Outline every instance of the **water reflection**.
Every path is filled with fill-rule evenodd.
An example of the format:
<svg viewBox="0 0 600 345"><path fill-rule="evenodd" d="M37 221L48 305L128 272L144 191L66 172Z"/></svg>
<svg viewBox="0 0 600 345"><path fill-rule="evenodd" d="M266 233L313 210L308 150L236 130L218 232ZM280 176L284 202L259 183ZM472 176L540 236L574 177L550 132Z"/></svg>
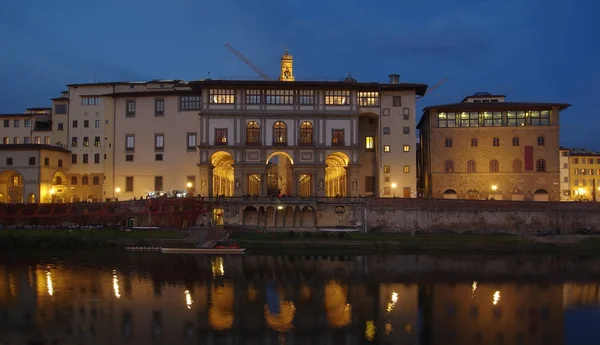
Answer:
<svg viewBox="0 0 600 345"><path fill-rule="evenodd" d="M59 263L32 262L24 265L0 263L0 338L7 343L22 343L34 337L57 343L126 344L147 342L176 344L205 342L215 344L447 344L569 344L565 332L566 316L587 306L597 306L600 298L600 283L572 280L562 282L561 273L548 272L549 281L536 277L480 272L477 279L462 271L464 263L452 269L422 271L419 275L395 276L389 269L382 275L376 267L389 267L389 262L407 258L331 258L325 261L312 258L162 256L151 254L132 254L107 262L64 260ZM426 258L433 268L450 260ZM396 266L396 272L403 272L402 266ZM444 275L455 272L453 279ZM457 279L456 272L466 275Z"/></svg>

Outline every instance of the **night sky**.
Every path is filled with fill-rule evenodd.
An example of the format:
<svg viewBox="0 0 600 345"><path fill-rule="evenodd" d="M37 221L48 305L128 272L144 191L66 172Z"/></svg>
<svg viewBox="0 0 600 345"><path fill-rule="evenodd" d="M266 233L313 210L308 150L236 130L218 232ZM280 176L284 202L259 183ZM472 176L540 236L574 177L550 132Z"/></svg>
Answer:
<svg viewBox="0 0 600 345"><path fill-rule="evenodd" d="M600 10L600 1L580 0L572 3L554 0L358 1L354 0L338 1L223 0L217 1L187 0L108 0L91 2L78 0L2 0L0 6L0 113L21 112L27 107L50 106L49 98L56 97L66 84L100 81L143 81L160 78L192 80L208 77L258 79L256 74L224 47L227 42L247 56L271 76L278 76L279 59L286 46L294 57L296 80L320 78L341 79L349 72L360 81L386 81L389 73L400 73L402 81L434 84L446 76L451 80L419 101L419 108L433 104L458 102L466 95L481 91L507 95L507 101L536 101L565 102L573 105L562 116L562 145L600 149L596 136L600 126L599 107L594 103L600 90L600 46L594 17Z"/></svg>

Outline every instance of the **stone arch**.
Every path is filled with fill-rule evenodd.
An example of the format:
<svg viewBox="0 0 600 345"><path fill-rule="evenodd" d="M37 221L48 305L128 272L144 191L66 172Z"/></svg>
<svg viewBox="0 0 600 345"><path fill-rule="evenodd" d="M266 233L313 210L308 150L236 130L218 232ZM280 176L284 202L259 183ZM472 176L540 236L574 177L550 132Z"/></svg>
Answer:
<svg viewBox="0 0 600 345"><path fill-rule="evenodd" d="M299 205L294 208L294 214L293 223L294 227L299 227L301 226L302 210Z"/></svg>
<svg viewBox="0 0 600 345"><path fill-rule="evenodd" d="M315 227L315 215L314 208L309 206L304 206L301 211L302 213L301 222L300 226L302 227L306 227L310 228Z"/></svg>
<svg viewBox="0 0 600 345"><path fill-rule="evenodd" d="M453 189L446 189L443 194L443 198L446 199L457 199L457 192Z"/></svg>
<svg viewBox="0 0 600 345"><path fill-rule="evenodd" d="M479 200L480 196L480 192L474 189L470 189L472 190L468 190L466 194L466 199L469 200Z"/></svg>
<svg viewBox="0 0 600 345"><path fill-rule="evenodd" d="M23 203L24 199L23 191L24 183L24 179L23 175L19 172L15 170L5 170L0 173L0 193L4 195L4 202L9 203Z"/></svg>
<svg viewBox="0 0 600 345"><path fill-rule="evenodd" d="M345 197L347 194L347 187L346 168L350 161L349 157L344 152L335 152L328 155L325 161L326 166L325 171L325 193L326 197L334 197L338 196Z"/></svg>
<svg viewBox="0 0 600 345"><path fill-rule="evenodd" d="M547 190L543 189L536 189L534 193L534 201L549 201L549 194Z"/></svg>
<svg viewBox="0 0 600 345"><path fill-rule="evenodd" d="M234 196L234 166L233 168L234 160L232 154L225 151L219 151L212 154L211 159L211 163L213 167L213 188L212 192L213 196Z"/></svg>
<svg viewBox="0 0 600 345"><path fill-rule="evenodd" d="M284 151L276 151L269 155L266 162L269 166L267 170L267 194L271 196L288 195L293 195L293 178L292 165L294 164L293 159L290 154Z"/></svg>
<svg viewBox="0 0 600 345"><path fill-rule="evenodd" d="M65 175L62 171L58 171L54 173L52 180L52 185L61 186L66 185L68 181L66 174Z"/></svg>
<svg viewBox="0 0 600 345"><path fill-rule="evenodd" d="M294 226L294 209L292 206L288 206L284 208L283 217L283 226L287 228L295 227Z"/></svg>
<svg viewBox="0 0 600 345"><path fill-rule="evenodd" d="M256 207L253 206L249 206L244 209L243 214L243 220L242 224L245 226L258 226L259 224L259 213Z"/></svg>

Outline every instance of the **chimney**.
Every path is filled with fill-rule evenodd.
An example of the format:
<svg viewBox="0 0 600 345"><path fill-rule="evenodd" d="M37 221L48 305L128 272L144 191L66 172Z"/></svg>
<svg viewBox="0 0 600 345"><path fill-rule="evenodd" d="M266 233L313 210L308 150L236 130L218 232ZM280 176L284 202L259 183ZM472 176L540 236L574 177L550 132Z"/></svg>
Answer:
<svg viewBox="0 0 600 345"><path fill-rule="evenodd" d="M389 77L389 84L399 84L400 76L399 74L390 74Z"/></svg>

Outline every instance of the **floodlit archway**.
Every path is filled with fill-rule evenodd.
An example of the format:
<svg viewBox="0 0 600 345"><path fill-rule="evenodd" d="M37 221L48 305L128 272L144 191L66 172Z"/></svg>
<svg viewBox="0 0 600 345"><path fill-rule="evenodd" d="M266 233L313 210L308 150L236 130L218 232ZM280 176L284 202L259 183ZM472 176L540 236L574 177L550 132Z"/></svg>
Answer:
<svg viewBox="0 0 600 345"><path fill-rule="evenodd" d="M293 175L292 171L293 159L287 152L279 151L271 154L267 159L267 163L269 166L267 170L267 192L269 196L292 195L293 191Z"/></svg>
<svg viewBox="0 0 600 345"><path fill-rule="evenodd" d="M347 196L347 190L346 167L350 161L348 156L344 153L340 152L334 152L327 157L325 161L326 166L325 171L325 193L326 197L343 197Z"/></svg>
<svg viewBox="0 0 600 345"><path fill-rule="evenodd" d="M14 170L5 170L0 173L0 194L4 194L4 202L11 203L21 203L24 201L23 190L23 186L24 180L22 174Z"/></svg>
<svg viewBox="0 0 600 345"><path fill-rule="evenodd" d="M212 192L213 196L233 196L234 192L234 170L233 166L234 162L233 158L230 153L224 151L220 151L214 153L211 157L211 162L214 168L213 171L213 188Z"/></svg>

